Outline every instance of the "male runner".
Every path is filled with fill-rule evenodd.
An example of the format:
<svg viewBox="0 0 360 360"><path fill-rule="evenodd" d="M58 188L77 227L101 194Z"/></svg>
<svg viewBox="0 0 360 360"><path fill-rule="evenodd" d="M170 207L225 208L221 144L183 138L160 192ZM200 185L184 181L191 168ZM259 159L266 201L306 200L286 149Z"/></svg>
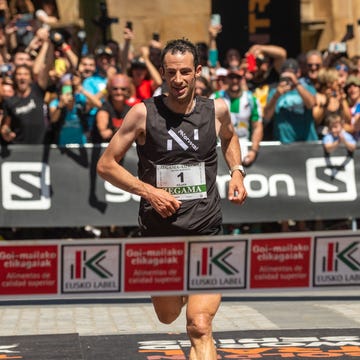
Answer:
<svg viewBox="0 0 360 360"><path fill-rule="evenodd" d="M170 41L163 50L162 57L161 74L167 85L168 94L146 100L142 103L134 106L126 116L122 126L114 136L98 162L97 171L103 178L118 187L141 197L139 216L140 228L144 236L207 235L215 235L220 233L222 220L219 195L216 186L217 160L216 149L218 136L221 141L222 151L231 173L228 195L229 200L235 204L242 204L247 196L243 183L244 172L241 163L241 155L238 138L231 122L227 106L222 99L211 100L201 97L195 97L195 80L201 73L196 47L189 41L183 39ZM174 321L180 314L182 308L186 303L187 330L191 343L190 360L216 360L216 351L212 335L212 320L220 304L221 294L194 294L187 296L156 296L152 298L154 308L160 321L168 324ZM139 158L138 179L118 164L135 140ZM166 190L179 183L185 187L201 183L198 193L183 194L176 197Z"/></svg>

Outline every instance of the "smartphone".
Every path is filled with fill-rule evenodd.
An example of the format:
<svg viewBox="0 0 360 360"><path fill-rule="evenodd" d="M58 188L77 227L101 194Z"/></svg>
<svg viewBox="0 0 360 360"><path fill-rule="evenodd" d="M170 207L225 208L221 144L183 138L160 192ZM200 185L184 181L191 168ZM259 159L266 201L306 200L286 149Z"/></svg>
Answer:
<svg viewBox="0 0 360 360"><path fill-rule="evenodd" d="M211 15L211 26L216 26L221 25L221 18L220 14L216 13L215 13Z"/></svg>
<svg viewBox="0 0 360 360"><path fill-rule="evenodd" d="M72 94L73 92L72 86L70 85L63 85L61 89L61 94Z"/></svg>
<svg viewBox="0 0 360 360"><path fill-rule="evenodd" d="M160 39L160 34L155 32L154 32L152 36L152 39L156 41L159 41Z"/></svg>
<svg viewBox="0 0 360 360"><path fill-rule="evenodd" d="M347 50L347 46L345 42L340 42L336 43L332 42L332 44L331 42L328 48L328 51L332 53L345 53Z"/></svg>
<svg viewBox="0 0 360 360"><path fill-rule="evenodd" d="M249 72L255 72L256 70L256 59L254 55L252 54L248 54L247 56L246 54L247 68Z"/></svg>
<svg viewBox="0 0 360 360"><path fill-rule="evenodd" d="M60 59L55 59L54 64L55 71L57 75L62 75L66 72L67 68L67 66L66 61L62 58L58 58Z"/></svg>
<svg viewBox="0 0 360 360"><path fill-rule="evenodd" d="M131 29L129 30L133 30L133 23L131 21L127 21L126 24L126 28Z"/></svg>

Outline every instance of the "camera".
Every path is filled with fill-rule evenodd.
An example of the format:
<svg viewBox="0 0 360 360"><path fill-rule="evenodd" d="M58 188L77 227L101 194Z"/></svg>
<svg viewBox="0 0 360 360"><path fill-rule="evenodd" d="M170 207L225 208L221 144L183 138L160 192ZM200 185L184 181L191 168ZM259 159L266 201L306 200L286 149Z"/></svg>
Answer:
<svg viewBox="0 0 360 360"><path fill-rule="evenodd" d="M51 41L56 47L60 47L65 41L64 36L59 32L55 31L51 31L50 34L50 39Z"/></svg>
<svg viewBox="0 0 360 360"><path fill-rule="evenodd" d="M288 85L291 86L293 83L290 77L284 76L280 76L279 81L279 83L284 82Z"/></svg>
<svg viewBox="0 0 360 360"><path fill-rule="evenodd" d="M152 34L152 39L155 41L159 41L160 39L160 34L155 32Z"/></svg>

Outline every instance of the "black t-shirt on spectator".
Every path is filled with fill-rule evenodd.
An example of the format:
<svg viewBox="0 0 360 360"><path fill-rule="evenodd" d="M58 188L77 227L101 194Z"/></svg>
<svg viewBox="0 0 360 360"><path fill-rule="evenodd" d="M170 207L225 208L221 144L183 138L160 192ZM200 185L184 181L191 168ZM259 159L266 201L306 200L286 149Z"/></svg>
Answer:
<svg viewBox="0 0 360 360"><path fill-rule="evenodd" d="M44 91L36 84L32 84L30 94L26 97L22 97L15 95L4 100L4 117L10 116L11 120L11 130L16 133L16 137L12 142L16 144L44 144L45 135L47 130L47 120L45 114Z"/></svg>
<svg viewBox="0 0 360 360"><path fill-rule="evenodd" d="M127 113L130 109L130 106L126 105L124 105L124 109L120 112L115 110L111 103L107 101L101 106L98 111L104 111L108 113L109 115L109 121L107 127L107 128L112 130L114 134L118 130L122 124L124 118ZM95 120L94 125L92 137L92 141L93 143L97 143L106 142L101 136L96 125L96 121Z"/></svg>

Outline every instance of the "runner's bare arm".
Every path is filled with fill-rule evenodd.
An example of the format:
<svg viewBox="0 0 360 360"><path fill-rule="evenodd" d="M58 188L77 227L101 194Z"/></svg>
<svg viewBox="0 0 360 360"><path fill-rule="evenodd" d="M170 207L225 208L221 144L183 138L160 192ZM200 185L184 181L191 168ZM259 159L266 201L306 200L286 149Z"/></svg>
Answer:
<svg viewBox="0 0 360 360"><path fill-rule="evenodd" d="M241 165L241 151L238 137L232 125L228 108L223 99L215 99L215 117L217 133L221 141L222 152L230 170L236 165ZM241 204L246 200L247 193L243 183L243 175L238 171L234 171L229 184L228 199L237 204Z"/></svg>
<svg viewBox="0 0 360 360"><path fill-rule="evenodd" d="M128 112L120 129L115 133L108 146L100 158L97 165L97 172L101 177L113 185L131 193L138 195L148 201L159 214L163 217L167 217L173 215L180 206L180 202L167 192L161 189L158 189L140 180L119 164L132 144L136 141L141 144L145 142L146 116L146 106L142 103L136 105Z"/></svg>

